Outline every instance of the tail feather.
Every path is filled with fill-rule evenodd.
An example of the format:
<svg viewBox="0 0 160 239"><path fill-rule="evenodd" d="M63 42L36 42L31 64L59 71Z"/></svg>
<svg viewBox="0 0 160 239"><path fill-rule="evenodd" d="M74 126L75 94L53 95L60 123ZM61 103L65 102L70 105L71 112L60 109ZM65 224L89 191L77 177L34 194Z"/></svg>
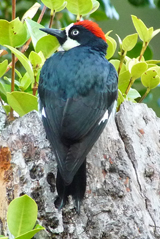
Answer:
<svg viewBox="0 0 160 239"><path fill-rule="evenodd" d="M58 196L55 202L55 207L59 209L59 210L63 208L67 202L68 200L68 196L71 195L75 201L75 204L77 213L80 213L80 208L81 202L84 196L86 188L86 158L83 163L75 175L71 184L67 185L60 174L59 169L57 173L56 185L58 193Z"/></svg>

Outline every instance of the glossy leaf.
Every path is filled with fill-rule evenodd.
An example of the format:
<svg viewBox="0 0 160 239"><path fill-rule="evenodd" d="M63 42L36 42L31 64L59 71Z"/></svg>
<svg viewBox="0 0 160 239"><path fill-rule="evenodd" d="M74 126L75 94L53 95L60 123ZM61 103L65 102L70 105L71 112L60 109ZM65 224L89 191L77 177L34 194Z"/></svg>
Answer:
<svg viewBox="0 0 160 239"><path fill-rule="evenodd" d="M92 10L88 13L91 14L93 13L99 8L100 4L97 0L92 0ZM87 15L87 14L86 13L86 15Z"/></svg>
<svg viewBox="0 0 160 239"><path fill-rule="evenodd" d="M2 236L0 236L1 239L8 239L8 237Z"/></svg>
<svg viewBox="0 0 160 239"><path fill-rule="evenodd" d="M118 86L119 90L123 93L125 93L126 90L128 86L131 76L130 72L128 71L123 71L125 72L120 73L118 81Z"/></svg>
<svg viewBox="0 0 160 239"><path fill-rule="evenodd" d="M0 96L5 103L7 103L7 92L5 88L5 84L2 84L0 81Z"/></svg>
<svg viewBox="0 0 160 239"><path fill-rule="evenodd" d="M0 77L1 77L5 74L8 64L8 60L4 60L1 64L0 62Z"/></svg>
<svg viewBox="0 0 160 239"><path fill-rule="evenodd" d="M149 42L153 32L153 28L148 29L145 24L144 24L142 20L141 20L137 17L133 15L132 16L132 20L135 28L140 38L143 42Z"/></svg>
<svg viewBox="0 0 160 239"><path fill-rule="evenodd" d="M38 10L41 6L40 4L36 2L31 8L28 8L30 9L26 11L22 18L22 22L23 21L27 18L33 19L32 18L34 17Z"/></svg>
<svg viewBox="0 0 160 239"><path fill-rule="evenodd" d="M46 6L53 11L57 11L59 9L63 6L65 1L63 0L41 0L44 4Z"/></svg>
<svg viewBox="0 0 160 239"><path fill-rule="evenodd" d="M29 239L33 238L34 235L40 231L46 229L43 227L39 227L41 228L34 229L30 231L28 231L28 232L17 237L14 239Z"/></svg>
<svg viewBox="0 0 160 239"><path fill-rule="evenodd" d="M122 47L122 41L118 34L115 35L117 36L120 47L121 50Z"/></svg>
<svg viewBox="0 0 160 239"><path fill-rule="evenodd" d="M124 38L122 42L122 49L125 51L129 51L133 49L137 42L138 36L138 35L136 32L135 34L129 35Z"/></svg>
<svg viewBox="0 0 160 239"><path fill-rule="evenodd" d="M30 85L32 83L30 78L27 72L26 72L22 78L20 79L20 83L19 88L23 91L25 91Z"/></svg>
<svg viewBox="0 0 160 239"><path fill-rule="evenodd" d="M37 210L37 205L33 199L26 195L24 195L11 201L11 202L8 208L7 219L8 226L10 231L12 235L16 237L21 235L33 229L34 226L36 222L38 209Z"/></svg>
<svg viewBox="0 0 160 239"><path fill-rule="evenodd" d="M85 15L89 13L92 9L93 5L92 6L92 1L90 0L67 0L67 9L72 13L79 16L81 15Z"/></svg>
<svg viewBox="0 0 160 239"><path fill-rule="evenodd" d="M135 99L141 97L141 96L137 90L135 89L130 88L129 93L128 91L127 98L130 99Z"/></svg>
<svg viewBox="0 0 160 239"><path fill-rule="evenodd" d="M160 84L160 76L158 75L156 70L151 68L149 69L145 72L143 74L141 78L142 84L146 87L150 89L154 89L156 87Z"/></svg>
<svg viewBox="0 0 160 239"><path fill-rule="evenodd" d="M122 103L125 101L125 98L120 90L118 88L118 95L117 106L118 108L121 104Z"/></svg>
<svg viewBox="0 0 160 239"><path fill-rule="evenodd" d="M117 47L117 44L115 40L111 37L107 35L105 35L106 37L107 42L108 46L107 50L107 54L106 58L109 59L113 56Z"/></svg>
<svg viewBox="0 0 160 239"><path fill-rule="evenodd" d="M40 68L41 67L43 62L41 58L36 52L32 51L31 52L29 56L29 59L32 65L33 69Z"/></svg>
<svg viewBox="0 0 160 239"><path fill-rule="evenodd" d="M149 64L159 64L160 62L160 60L147 60L146 63Z"/></svg>
<svg viewBox="0 0 160 239"><path fill-rule="evenodd" d="M8 45L14 47L19 47L23 45L27 40L27 33L26 28L25 28L23 23L18 19L20 18L16 18L10 22L1 19L0 22L0 33L1 31L0 40L0 44L3 45Z"/></svg>
<svg viewBox="0 0 160 239"><path fill-rule="evenodd" d="M113 59L113 60L108 61L113 64L116 70L118 71L119 66L120 64L120 60ZM124 71L126 71L126 67L124 63L123 64L121 69L121 73Z"/></svg>
<svg viewBox="0 0 160 239"><path fill-rule="evenodd" d="M33 110L38 110L38 108L37 97L34 96L25 92L23 92L13 91L15 92L7 93L7 99L9 104L13 109L14 110L21 116L22 116ZM29 229L31 230L33 227Z"/></svg>
<svg viewBox="0 0 160 239"><path fill-rule="evenodd" d="M12 108L8 105L4 105L2 106L4 110L7 115L10 113L11 109Z"/></svg>
<svg viewBox="0 0 160 239"><path fill-rule="evenodd" d="M131 69L131 77L135 78L133 79L138 79L143 73L144 72L146 71L148 67L147 64L148 63L143 62L139 62L135 64L134 64Z"/></svg>
<svg viewBox="0 0 160 239"><path fill-rule="evenodd" d="M51 56L58 48L59 47L59 43L56 37L49 35L43 37L37 42L36 46L35 51L36 49L36 52L42 51L43 54L45 58L47 58Z"/></svg>
<svg viewBox="0 0 160 239"><path fill-rule="evenodd" d="M16 56L22 64L23 66L26 70L27 71L30 78L32 82L34 82L34 78L32 66L30 62L26 56L16 49L10 46L5 45L7 46L6 47L10 49Z"/></svg>
<svg viewBox="0 0 160 239"><path fill-rule="evenodd" d="M40 24L30 19L26 19L26 24L29 32L32 39L32 42L35 50L35 48L37 43L40 38L42 38L42 37L47 35L46 33L40 30L40 28L42 28L44 27Z"/></svg>
<svg viewBox="0 0 160 239"><path fill-rule="evenodd" d="M154 30L152 34L152 38L155 36L159 33L160 33L160 29L155 29L157 30Z"/></svg>
<svg viewBox="0 0 160 239"><path fill-rule="evenodd" d="M67 5L67 1L64 1L64 2L60 7L55 10L55 12L59 12L63 10Z"/></svg>

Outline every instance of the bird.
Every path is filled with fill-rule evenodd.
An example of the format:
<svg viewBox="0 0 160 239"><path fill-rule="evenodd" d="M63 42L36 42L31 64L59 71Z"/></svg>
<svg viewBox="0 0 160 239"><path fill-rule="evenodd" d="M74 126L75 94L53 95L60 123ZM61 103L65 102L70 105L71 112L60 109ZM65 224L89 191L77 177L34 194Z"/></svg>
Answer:
<svg viewBox="0 0 160 239"><path fill-rule="evenodd" d="M107 44L105 35L101 28L95 22L88 20L84 20L69 24L64 30L46 28L41 28L42 31L56 37L61 47L62 48L46 60L41 70L38 89L39 101L39 106L42 117L43 124L46 132L47 137L50 142L56 157L57 165L57 169L56 186L58 195L54 203L56 208L60 210L68 203L68 196L71 195L74 201L76 211L79 215L81 206L86 190L86 157L104 129L111 115L115 115L118 90L118 79L117 72L113 65L106 59Z"/></svg>

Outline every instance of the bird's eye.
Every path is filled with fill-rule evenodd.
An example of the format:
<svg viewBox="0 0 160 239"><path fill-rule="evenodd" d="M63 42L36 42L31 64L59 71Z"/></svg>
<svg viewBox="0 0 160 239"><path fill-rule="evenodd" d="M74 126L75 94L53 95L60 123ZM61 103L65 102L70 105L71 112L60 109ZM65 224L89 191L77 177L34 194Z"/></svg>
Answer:
<svg viewBox="0 0 160 239"><path fill-rule="evenodd" d="M79 31L76 29L75 29L71 31L71 33L74 37L75 36L79 34Z"/></svg>

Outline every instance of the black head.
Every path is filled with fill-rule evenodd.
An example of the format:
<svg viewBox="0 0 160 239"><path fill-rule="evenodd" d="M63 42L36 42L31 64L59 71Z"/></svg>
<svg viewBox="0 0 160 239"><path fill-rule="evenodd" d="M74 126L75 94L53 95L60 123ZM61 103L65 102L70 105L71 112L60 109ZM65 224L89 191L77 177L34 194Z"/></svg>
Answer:
<svg viewBox="0 0 160 239"><path fill-rule="evenodd" d="M70 50L70 49L75 47L82 46L96 47L106 52L107 47L106 40L105 36L103 32L96 23L86 20L85 21L77 22L78 23L73 23L66 27L63 31L55 29L39 29L41 30L56 37L58 40L60 44L65 51Z"/></svg>

